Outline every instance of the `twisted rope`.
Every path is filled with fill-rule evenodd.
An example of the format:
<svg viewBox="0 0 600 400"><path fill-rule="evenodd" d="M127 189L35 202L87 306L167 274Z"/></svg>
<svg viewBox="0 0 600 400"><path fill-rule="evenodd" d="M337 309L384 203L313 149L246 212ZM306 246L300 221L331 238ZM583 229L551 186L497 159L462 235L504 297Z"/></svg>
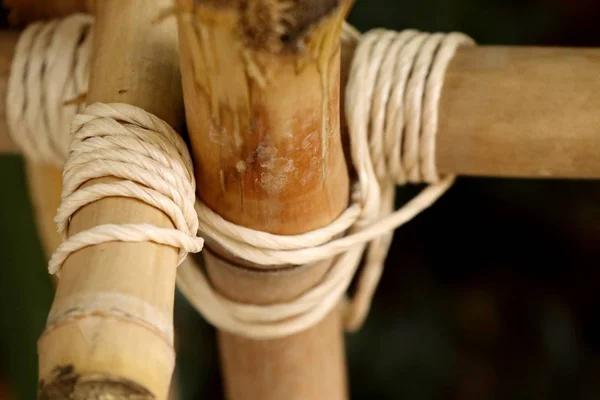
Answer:
<svg viewBox="0 0 600 400"><path fill-rule="evenodd" d="M16 47L7 88L6 113L9 134L14 142L26 156L34 161L53 164L61 168L67 157L70 140L68 133L70 124L74 116L83 106L77 102L67 103L77 98L87 90L91 52L93 19L90 15L76 14L67 18L31 24L22 32Z"/></svg>
<svg viewBox="0 0 600 400"><path fill-rule="evenodd" d="M217 243L231 254L268 270L283 264L300 265L333 258L331 269L317 286L291 301L268 305L243 304L223 297L213 289L203 270L191 261L179 268L178 285L198 311L219 328L248 337L263 339L285 336L301 331L319 322L338 302L344 295L362 261L356 294L347 300L345 310L345 325L348 330L355 330L362 324L368 312L373 294L380 278L394 229L409 221L431 205L448 190L454 181L454 176L438 177L435 165L435 144L438 120L438 105L446 69L459 45L473 45L473 41L462 33L430 34L410 30L399 33L383 29L373 30L362 37L347 27L342 37L353 45L358 43L351 67L349 81L346 87L346 111L351 142L352 162L358 178L353 187L351 205L331 225L301 235L285 236L270 234L235 225L225 220L200 201L196 203L201 234ZM431 184L400 209L394 211L395 185L426 182Z"/></svg>
<svg viewBox="0 0 600 400"><path fill-rule="evenodd" d="M188 252L198 252L202 249L203 239L196 237L198 222L194 209L195 185L192 162L186 146L180 136L165 122L153 115L135 106L117 103L110 104L96 103L89 106L74 119L72 126L72 140L70 154L63 172L62 202L55 219L59 232L64 240L49 261L49 273L58 274L63 263L72 253L88 246L114 241L139 242L148 241L180 248L178 265L184 260ZM100 225L68 237L68 226L72 215L82 207L100 199L114 196L135 198L163 211L174 222L175 229L160 228L150 224ZM90 180L109 176L123 179L113 183L97 183L84 187L80 186Z"/></svg>

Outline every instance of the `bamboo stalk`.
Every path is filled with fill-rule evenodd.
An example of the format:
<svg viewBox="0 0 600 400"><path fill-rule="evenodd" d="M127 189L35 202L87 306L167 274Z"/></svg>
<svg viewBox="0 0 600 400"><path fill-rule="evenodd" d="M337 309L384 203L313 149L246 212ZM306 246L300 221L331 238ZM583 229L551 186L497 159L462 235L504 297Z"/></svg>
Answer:
<svg viewBox="0 0 600 400"><path fill-rule="evenodd" d="M215 1L178 1L181 12L194 18L178 18L187 122L195 161L199 195L211 208L230 221L252 228L279 234L301 233L326 225L344 210L348 202L349 184L340 135L339 104L340 89L339 84L340 67L339 34L349 3L334 1L309 1L301 7L276 1L249 2L244 9L237 0L221 4ZM347 397L345 360L340 312L336 309L319 324L296 335L274 340L253 340L221 331L219 337L225 389L229 399L343 399ZM217 289L230 298L260 304L293 298L318 282L329 267L329 262L295 268L283 268L271 273L249 268L247 264L235 262L213 245L212 250L223 257L205 257L210 278Z"/></svg>
<svg viewBox="0 0 600 400"><path fill-rule="evenodd" d="M166 399L174 366L173 346L157 333L124 317L103 313L65 321L42 334L38 344L39 352L40 399L82 398L117 398ZM90 79L88 102L121 102L135 105L153 113L179 130L184 120L175 21L165 21L158 25L152 23L162 10L170 5L170 0L134 1L106 0L97 4L95 31L95 56ZM74 254L64 263L51 313L64 310L73 302L78 306L110 293L130 300L119 305L121 313L139 313L138 306L147 305L172 320L177 249L150 243L129 243L113 242L86 248ZM70 235L99 224L108 223L149 223L162 227L172 227L172 222L161 211L133 199L107 198L84 207L73 216L69 231Z"/></svg>
<svg viewBox="0 0 600 400"><path fill-rule="evenodd" d="M600 178L600 137L599 132L600 81L596 77L600 64L600 49L576 48L482 46L462 49L456 54L447 72L440 104L440 118L437 160L439 170L464 175L517 177Z"/></svg>
<svg viewBox="0 0 600 400"><path fill-rule="evenodd" d="M41 240L42 246L47 259L48 259L58 247L62 241L61 237L58 235L54 218L61 201L62 179L62 170L55 166L37 163L32 161L26 160L25 166L28 185L29 196L32 202L38 234Z"/></svg>
<svg viewBox="0 0 600 400"><path fill-rule="evenodd" d="M469 176L581 178L600 178L600 166L597 161L600 139L596 132L600 117L596 111L600 106L600 98L594 94L600 92L600 84L595 78L600 56L600 49L582 48L559 48L500 46L461 47L457 52L447 72L440 105L437 163L439 172ZM17 36L15 32L0 32L0 93L4 93ZM4 95L0 98L0 153L18 153L8 134L4 113ZM347 72L350 62L343 62L342 79ZM352 48L346 48L345 59L351 60Z"/></svg>

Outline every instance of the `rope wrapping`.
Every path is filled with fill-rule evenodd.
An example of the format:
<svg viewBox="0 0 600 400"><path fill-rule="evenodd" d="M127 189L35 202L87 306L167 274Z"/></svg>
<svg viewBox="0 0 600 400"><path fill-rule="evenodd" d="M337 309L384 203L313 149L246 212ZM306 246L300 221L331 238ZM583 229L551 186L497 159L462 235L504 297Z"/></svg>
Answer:
<svg viewBox="0 0 600 400"><path fill-rule="evenodd" d="M198 221L194 208L195 194L195 182L191 158L183 140L167 123L139 108L131 105L116 103L108 104L96 103L89 106L74 119L72 126L72 142L69 156L63 172L62 202L55 219L59 232L64 240L50 260L49 269L50 274L58 274L62 265L70 254L87 246L114 241L139 242L149 241L180 248L178 265L184 260L188 252L200 252L204 241L197 237ZM175 229L160 228L149 224L99 225L70 237L67 235L70 218L77 210L95 201L112 196L135 198L163 211L174 223ZM85 187L79 187L90 180L109 176L123 179L113 183L98 183Z"/></svg>
<svg viewBox="0 0 600 400"><path fill-rule="evenodd" d="M319 322L343 297L362 261L355 296L346 300L344 313L346 330L356 330L361 326L368 312L375 289L380 279L394 230L409 221L430 206L450 188L455 176L438 177L435 165L435 142L437 131L437 109L447 66L459 46L475 44L471 39L461 33L429 34L411 30L400 32L378 29L361 36L346 24L342 37L348 47L356 46L345 94L345 109L350 137L352 162L357 178L352 190L351 205L330 225L301 235L281 236L237 226L225 220L198 199L196 203L201 235L213 241L233 255L266 270L272 270L283 264L300 265L334 258L330 270L318 285L292 301L268 305L252 305L235 302L225 298L214 290L201 267L190 260L180 267L178 285L188 299L213 325L233 333L257 339L275 338L294 334ZM424 190L398 210L394 211L395 187L400 184L430 183Z"/></svg>
<svg viewBox="0 0 600 400"><path fill-rule="evenodd" d="M185 144L167 123L138 108L123 104L94 104L81 111L81 105L64 103L86 92L91 52L91 17L76 15L62 20L34 24L26 29L18 43L8 86L7 117L11 136L29 158L61 166L65 163L62 202L56 216L56 223L64 241L50 260L49 271L56 275L70 254L87 246L114 241L141 242L150 241L180 248L177 285L194 307L215 327L250 338L267 339L291 335L318 323L344 297L355 274L359 272L355 295L344 302L345 328L351 330L358 329L367 315L395 229L409 221L430 206L450 188L454 181L454 176L439 177L435 164L435 148L438 120L438 105L448 64L459 46L475 44L470 38L460 33L428 34L413 30L397 32L377 28L362 36L346 23L342 35L342 48L354 50L345 92L345 112L350 138L352 166L357 178L352 187L351 204L338 218L326 227L298 235L282 236L238 226L225 220L196 198L192 162ZM233 255L268 271L283 264L300 265L332 259L331 268L319 284L291 301L267 305L244 304L227 299L214 290L203 269L187 253L201 251L204 241L195 235L199 232ZM135 198L163 211L173 222L175 229L166 229L147 224L101 225L71 236L67 235L70 218L77 210L94 201L111 196ZM428 183L427 187L398 210L394 210L396 185ZM74 315L55 315L52 323L103 310L99 303L94 310L80 310ZM100 183L81 187L87 180L113 175L123 180L113 183ZM205 262L222 262L205 250ZM155 328L167 333L167 322L155 323ZM70 134L67 127L77 112Z"/></svg>
<svg viewBox="0 0 600 400"><path fill-rule="evenodd" d="M9 134L14 142L29 159L62 167L67 157L70 142L69 129L70 123L83 106L74 100L87 91L93 36L92 31L93 17L82 14L75 14L67 18L30 24L22 33L17 44L11 67L7 88L6 115Z"/></svg>

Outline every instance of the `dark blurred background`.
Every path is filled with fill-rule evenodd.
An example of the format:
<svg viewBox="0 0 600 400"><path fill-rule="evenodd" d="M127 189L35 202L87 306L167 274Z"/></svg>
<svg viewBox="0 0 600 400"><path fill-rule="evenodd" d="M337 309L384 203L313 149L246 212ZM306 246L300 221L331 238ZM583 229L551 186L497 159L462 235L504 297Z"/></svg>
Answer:
<svg viewBox="0 0 600 400"><path fill-rule="evenodd" d="M600 399L600 341L598 272L600 257L600 181L483 179L463 177L436 205L396 232L386 269L365 327L357 333L346 336L352 399ZM600 1L590 0L358 0L348 20L362 31L377 27L398 29L413 28L429 31L464 31L482 44L577 46L600 46ZM43 326L52 296L52 286L47 273L27 191L22 159L15 156L0 156L0 179L3 188L0 197L0 399L34 399L36 391L36 340ZM175 312L178 349L177 379L183 400L222 397L214 331L178 295ZM400 201L414 195L416 188L399 189Z"/></svg>

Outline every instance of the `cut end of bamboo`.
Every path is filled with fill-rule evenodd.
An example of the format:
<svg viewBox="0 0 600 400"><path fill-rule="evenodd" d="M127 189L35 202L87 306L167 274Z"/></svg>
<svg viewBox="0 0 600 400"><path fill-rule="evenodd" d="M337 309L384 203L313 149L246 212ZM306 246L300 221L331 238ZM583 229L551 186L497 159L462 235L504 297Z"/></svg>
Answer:
<svg viewBox="0 0 600 400"><path fill-rule="evenodd" d="M298 53L304 50L317 25L331 15L337 13L341 10L345 16L352 2L345 0L291 0L287 1L273 0L259 0L255 1L237 0L180 0L180 7L188 12L193 11L196 7L213 8L217 11L230 10L240 15L238 27L240 37L244 38L244 46L250 49L267 51L277 54L284 52Z"/></svg>
<svg viewBox="0 0 600 400"><path fill-rule="evenodd" d="M157 398L145 388L132 381L117 377L107 376L83 376L78 373L73 365L64 365L66 366L57 367L54 374L54 379L48 382L39 381L39 400L59 400L68 399L77 400L104 399L127 400L151 400Z"/></svg>

